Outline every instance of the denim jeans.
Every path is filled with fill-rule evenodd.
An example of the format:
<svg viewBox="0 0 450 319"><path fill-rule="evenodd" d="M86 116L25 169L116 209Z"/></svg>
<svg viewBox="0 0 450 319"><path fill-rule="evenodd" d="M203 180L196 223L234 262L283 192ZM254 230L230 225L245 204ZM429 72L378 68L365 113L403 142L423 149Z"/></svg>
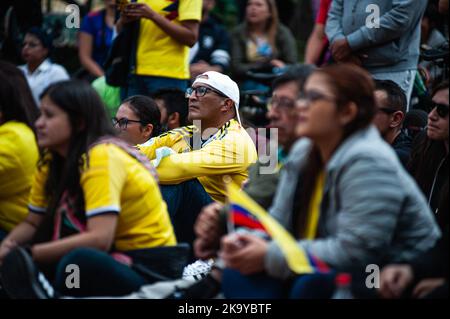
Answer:
<svg viewBox="0 0 450 319"><path fill-rule="evenodd" d="M192 245L195 239L194 226L196 220L202 208L207 205L213 202L213 201L209 195L204 189L201 183L196 179L176 185L161 185L160 187L163 198L167 204L172 223L174 227L175 234L178 242Z"/></svg>
<svg viewBox="0 0 450 319"><path fill-rule="evenodd" d="M225 298L230 299L280 299L284 298L295 299L329 299L332 295L335 287L334 283L335 273L325 274L314 274L297 276L291 281L285 281L271 277L264 273L246 276L235 270L225 269L222 276L222 288Z"/></svg>
<svg viewBox="0 0 450 319"><path fill-rule="evenodd" d="M138 95L145 95L149 96L153 94L157 91L161 89L172 88L178 88L184 92L186 89L188 84L188 80L184 80L162 77L147 76L143 76L131 74L128 78L128 87L121 87L120 93L121 101L131 96Z"/></svg>

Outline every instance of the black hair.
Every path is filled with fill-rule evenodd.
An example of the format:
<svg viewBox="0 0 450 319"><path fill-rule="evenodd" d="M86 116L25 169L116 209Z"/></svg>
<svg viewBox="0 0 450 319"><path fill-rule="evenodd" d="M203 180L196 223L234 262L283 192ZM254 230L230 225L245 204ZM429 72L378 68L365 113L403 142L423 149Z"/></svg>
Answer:
<svg viewBox="0 0 450 319"><path fill-rule="evenodd" d="M146 126L148 124L152 124L153 128L152 137L157 136L161 134L161 123L160 125L161 118L161 114L159 109L155 101L151 98L147 96L141 95L135 95L137 96L132 96L124 100L121 104L125 104L129 105L132 110L140 120L142 126Z"/></svg>
<svg viewBox="0 0 450 319"><path fill-rule="evenodd" d="M315 66L307 64L298 64L293 66L288 67L287 71L275 79L272 84L272 91L276 90L279 87L288 83L292 82L296 82L298 87L299 91L302 91L307 78L311 75L316 68Z"/></svg>
<svg viewBox="0 0 450 319"><path fill-rule="evenodd" d="M52 35L48 34L41 28L34 26L27 30L26 34L32 35L39 39L39 40L44 48L48 49L48 54L49 56L52 51L53 47L53 42Z"/></svg>
<svg viewBox="0 0 450 319"><path fill-rule="evenodd" d="M89 84L79 80L68 80L55 83L46 88L40 96L41 99L46 96L57 106L67 114L72 131L66 159L54 151L45 151L39 162L39 168L45 164L49 165L48 177L45 186L45 192L49 202L47 210L46 219L39 228L35 240L40 241L46 241L53 224L53 217L63 193L67 192L76 199L76 213L83 221L84 201L83 194L80 183L80 166L89 162L88 158L84 159L83 155L87 153L90 146L104 136L114 136L115 132L110 121L107 116L103 103L97 93Z"/></svg>
<svg viewBox="0 0 450 319"><path fill-rule="evenodd" d="M407 105L407 98L404 92L398 84L393 81L389 80L375 80L375 91L382 91L386 92L387 96L388 107L392 109L406 113Z"/></svg>
<svg viewBox="0 0 450 319"><path fill-rule="evenodd" d="M27 81L24 76L21 70L12 64L4 61L0 61L0 110L4 122L11 121L16 121L21 122L27 125L34 130L34 122L37 118L38 110Z"/></svg>
<svg viewBox="0 0 450 319"><path fill-rule="evenodd" d="M179 89L175 88L168 88L159 90L152 95L152 98L155 100L159 99L163 101L165 106L167 110L167 116L169 116L176 112L179 114L180 127L184 126L189 125L188 118L188 101L185 96L185 92Z"/></svg>

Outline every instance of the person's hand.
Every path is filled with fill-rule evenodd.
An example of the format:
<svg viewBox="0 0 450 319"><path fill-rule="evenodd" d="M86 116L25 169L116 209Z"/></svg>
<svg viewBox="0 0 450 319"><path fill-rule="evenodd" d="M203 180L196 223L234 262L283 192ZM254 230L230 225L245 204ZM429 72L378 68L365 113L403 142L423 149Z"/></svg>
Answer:
<svg viewBox="0 0 450 319"><path fill-rule="evenodd" d="M130 3L125 7L124 11L124 15L128 17L129 18L133 18L135 19L140 18L144 18L148 19L153 20L154 18L158 13L157 13L149 6L145 3Z"/></svg>
<svg viewBox="0 0 450 319"><path fill-rule="evenodd" d="M428 279L425 279L419 282L415 287L412 294L414 298L422 298L424 297L437 288L441 286L445 283L445 278L432 278Z"/></svg>
<svg viewBox="0 0 450 319"><path fill-rule="evenodd" d="M285 65L286 64L282 61L278 59L274 59L270 61L270 64L275 67L279 68L283 68Z"/></svg>
<svg viewBox="0 0 450 319"><path fill-rule="evenodd" d="M195 78L199 75L211 70L211 65L204 61L199 61L199 62L191 64L190 67L191 78Z"/></svg>
<svg viewBox="0 0 450 319"><path fill-rule="evenodd" d="M338 62L340 62L346 60L352 54L352 50L346 38L342 39L339 39L332 43L331 48L332 55L334 59Z"/></svg>
<svg viewBox="0 0 450 319"><path fill-rule="evenodd" d="M382 298L390 299L395 298L400 298L403 293L408 286L413 282L414 277L412 268L408 265L389 265L384 268L381 273L380 280L380 288L379 293Z"/></svg>
<svg viewBox="0 0 450 319"><path fill-rule="evenodd" d="M198 238L202 238L206 242L211 244L216 243L218 245L221 233L220 224L220 210L224 207L220 204L216 202L204 207L197 218L195 223L194 228L195 233Z"/></svg>
<svg viewBox="0 0 450 319"><path fill-rule="evenodd" d="M215 258L217 255L218 248L217 246L213 246L208 242L201 238L196 238L193 245L194 251L194 253L196 257L202 260L206 260L211 258Z"/></svg>
<svg viewBox="0 0 450 319"><path fill-rule="evenodd" d="M0 265L1 265L3 260L11 251L12 250L18 246L16 242L8 239L4 239L0 246Z"/></svg>
<svg viewBox="0 0 450 319"><path fill-rule="evenodd" d="M268 242L254 235L244 234L233 234L223 237L221 244L221 249L218 256L223 259L225 266L236 270L245 275L255 274L264 271L264 260L268 247Z"/></svg>

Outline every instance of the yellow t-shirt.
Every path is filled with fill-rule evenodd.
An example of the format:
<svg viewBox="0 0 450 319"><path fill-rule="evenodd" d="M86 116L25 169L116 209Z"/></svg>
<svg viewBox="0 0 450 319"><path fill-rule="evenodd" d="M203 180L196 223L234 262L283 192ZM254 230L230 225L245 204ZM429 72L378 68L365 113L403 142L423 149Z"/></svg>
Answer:
<svg viewBox="0 0 450 319"><path fill-rule="evenodd" d="M118 221L114 243L115 248L120 251L149 248L159 246L168 246L175 245L176 241L166 204L163 200L157 183L153 176L139 162L117 146L112 144L100 144L92 148L89 152L89 165L82 168L80 183L83 190L85 205L85 212L87 219L108 212L118 212ZM37 170L33 181L30 199L29 208L32 213L45 213L48 202L44 192L44 187L48 174L48 167L44 166Z"/></svg>
<svg viewBox="0 0 450 319"><path fill-rule="evenodd" d="M140 75L164 77L179 79L187 79L190 77L189 66L189 47L181 44L171 37L152 21L148 19L141 19L140 24L140 30L138 40L136 68L136 74ZM193 20L200 21L202 12L202 0L139 0L138 2L146 3L156 12L172 22L181 25L181 21Z"/></svg>
<svg viewBox="0 0 450 319"><path fill-rule="evenodd" d="M318 223L320 216L320 208L323 196L323 192L325 184L325 175L323 170L319 175L315 184L315 187L312 195L312 199L309 206L308 217L306 221L306 226L305 230L304 239L312 240L316 238L317 232Z"/></svg>
<svg viewBox="0 0 450 319"><path fill-rule="evenodd" d="M174 149L177 153L164 158L160 162L156 169L158 173L160 183L164 185L173 184L178 184L182 182L197 178L203 186L208 194L216 201L224 203L227 194L224 184L223 177L229 176L232 182L240 187L248 177L248 167L257 160L257 154L255 146L251 138L236 120L231 120L222 127L208 141L204 142L201 148L194 150L192 140L188 144L189 138L186 130L183 135L180 131L169 134L172 138L163 137L163 139L155 141L153 145L172 147L169 145L164 145L164 141L172 142L176 141L176 148ZM145 154L151 155L155 153L154 146L149 149L142 148L141 151ZM196 132L191 127L187 127L192 132ZM188 152L180 152L180 150L185 150L189 148Z"/></svg>
<svg viewBox="0 0 450 319"><path fill-rule="evenodd" d="M27 203L30 190L32 177L38 160L38 149L34 133L27 125L14 121L10 121L0 125L0 229L8 232L24 219L27 214Z"/></svg>

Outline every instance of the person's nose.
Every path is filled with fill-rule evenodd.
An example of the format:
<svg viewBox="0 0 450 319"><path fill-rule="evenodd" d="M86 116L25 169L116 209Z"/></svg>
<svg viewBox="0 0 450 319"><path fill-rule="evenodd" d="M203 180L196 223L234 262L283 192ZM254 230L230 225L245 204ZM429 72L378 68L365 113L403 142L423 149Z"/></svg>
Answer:
<svg viewBox="0 0 450 319"><path fill-rule="evenodd" d="M436 107L429 113L428 117L429 121L433 121L433 122L438 120L439 116L438 116Z"/></svg>

